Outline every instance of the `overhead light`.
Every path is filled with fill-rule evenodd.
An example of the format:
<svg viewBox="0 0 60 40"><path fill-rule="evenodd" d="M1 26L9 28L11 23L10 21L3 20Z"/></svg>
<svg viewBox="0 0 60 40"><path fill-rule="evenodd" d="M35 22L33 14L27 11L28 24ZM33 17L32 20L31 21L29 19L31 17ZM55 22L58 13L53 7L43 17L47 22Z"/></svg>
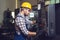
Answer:
<svg viewBox="0 0 60 40"><path fill-rule="evenodd" d="M41 4L38 4L38 10L42 9L41 8Z"/></svg>
<svg viewBox="0 0 60 40"><path fill-rule="evenodd" d="M45 5L49 5L50 3L50 1L46 1L45 4Z"/></svg>

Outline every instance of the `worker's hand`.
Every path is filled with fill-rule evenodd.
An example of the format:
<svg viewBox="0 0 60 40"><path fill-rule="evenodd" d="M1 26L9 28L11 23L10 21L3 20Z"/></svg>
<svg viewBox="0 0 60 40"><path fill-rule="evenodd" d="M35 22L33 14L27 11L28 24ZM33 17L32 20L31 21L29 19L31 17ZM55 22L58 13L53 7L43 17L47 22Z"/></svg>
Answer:
<svg viewBox="0 0 60 40"><path fill-rule="evenodd" d="M33 23L36 23L36 20L34 20Z"/></svg>
<svg viewBox="0 0 60 40"><path fill-rule="evenodd" d="M36 22L36 20L32 21L32 24L35 24Z"/></svg>
<svg viewBox="0 0 60 40"><path fill-rule="evenodd" d="M36 36L36 32L29 32L29 34L27 35L32 36Z"/></svg>

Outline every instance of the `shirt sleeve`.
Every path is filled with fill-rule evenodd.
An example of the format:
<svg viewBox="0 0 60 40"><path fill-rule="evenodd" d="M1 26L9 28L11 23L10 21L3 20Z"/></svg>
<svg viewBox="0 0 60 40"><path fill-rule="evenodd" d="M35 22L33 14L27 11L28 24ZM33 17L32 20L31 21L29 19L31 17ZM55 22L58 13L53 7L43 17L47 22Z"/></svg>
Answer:
<svg viewBox="0 0 60 40"><path fill-rule="evenodd" d="M21 17L17 17L15 20L16 24L18 25L20 29L24 34L28 35L28 31L29 32L26 27L25 22L25 20Z"/></svg>
<svg viewBox="0 0 60 40"><path fill-rule="evenodd" d="M28 17L26 17L27 23L30 23L31 25L32 21L28 19L30 18Z"/></svg>
<svg viewBox="0 0 60 40"><path fill-rule="evenodd" d="M28 19L27 19L26 19L28 24L29 22L31 25L32 21Z"/></svg>

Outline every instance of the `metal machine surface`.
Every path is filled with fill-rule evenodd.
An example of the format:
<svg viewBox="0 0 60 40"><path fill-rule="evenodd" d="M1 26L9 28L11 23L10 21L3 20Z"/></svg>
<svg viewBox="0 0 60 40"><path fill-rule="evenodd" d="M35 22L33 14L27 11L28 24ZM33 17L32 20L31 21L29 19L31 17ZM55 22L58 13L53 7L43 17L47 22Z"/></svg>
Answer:
<svg viewBox="0 0 60 40"><path fill-rule="evenodd" d="M48 36L53 37L55 34L55 5L52 5L52 4L48 6L47 17L47 22L46 25L47 23L47 28Z"/></svg>

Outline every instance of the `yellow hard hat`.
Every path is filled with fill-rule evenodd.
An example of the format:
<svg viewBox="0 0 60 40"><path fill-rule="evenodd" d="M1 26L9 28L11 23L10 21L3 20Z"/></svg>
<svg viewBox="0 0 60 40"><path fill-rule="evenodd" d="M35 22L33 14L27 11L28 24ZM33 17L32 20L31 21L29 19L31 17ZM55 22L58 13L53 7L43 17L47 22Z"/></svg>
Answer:
<svg viewBox="0 0 60 40"><path fill-rule="evenodd" d="M31 9L32 9L32 5L28 2L23 2L21 6L21 7L25 7Z"/></svg>

